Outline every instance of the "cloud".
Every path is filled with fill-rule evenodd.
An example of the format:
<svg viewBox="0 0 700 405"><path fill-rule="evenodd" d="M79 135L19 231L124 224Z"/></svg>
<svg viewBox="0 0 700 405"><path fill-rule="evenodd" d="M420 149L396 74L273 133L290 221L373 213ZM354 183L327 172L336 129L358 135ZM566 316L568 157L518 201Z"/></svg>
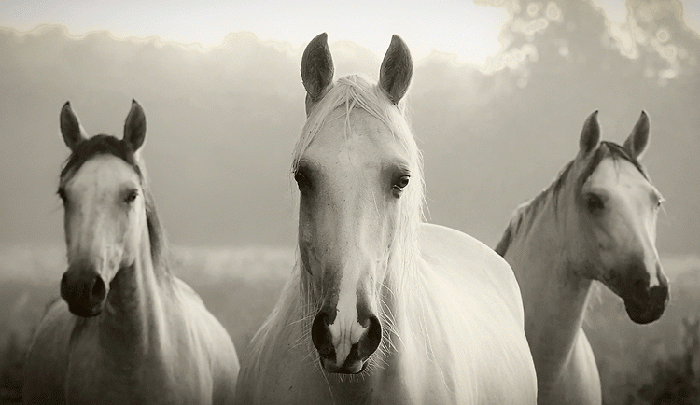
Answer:
<svg viewBox="0 0 700 405"><path fill-rule="evenodd" d="M0 243L61 242L61 208L54 194L61 163L68 153L58 133L58 117L62 103L69 99L88 132L120 134L132 97L145 107L149 128L145 155L153 190L170 239L177 244L293 244L296 238L295 188L289 176L290 154L304 122L304 92L298 72L302 49L283 41L262 40L249 32L230 33L219 47L184 46L156 38L118 39L104 31L73 38L61 26L45 26L26 34L0 28L0 43L4 57L0 61L0 185ZM509 41L499 58L502 67L486 72L473 65L458 63L454 55L435 51L416 65L409 99L414 131L425 156L430 220L468 232L492 246L498 239L513 208L546 187L566 161L573 158L583 118L598 108L605 138L622 142L642 108L649 112L652 120L652 147L645 160L658 188L666 195L668 216L660 218L659 245L669 254L700 252L698 208L700 186L684 180L683 173L698 171L700 119L692 108L699 105L697 57L700 48L697 34L689 31L675 11L655 11L636 26L649 35L647 42L635 40L636 55L631 59L612 37L604 15L590 2L550 2L538 8L513 8L514 18L503 30ZM352 42L330 40L337 74L362 73L376 79L381 60L368 50ZM516 29L518 18L527 21L544 18L549 22L536 30ZM663 52L671 44L676 47L675 56ZM663 73L674 68L675 75Z"/></svg>

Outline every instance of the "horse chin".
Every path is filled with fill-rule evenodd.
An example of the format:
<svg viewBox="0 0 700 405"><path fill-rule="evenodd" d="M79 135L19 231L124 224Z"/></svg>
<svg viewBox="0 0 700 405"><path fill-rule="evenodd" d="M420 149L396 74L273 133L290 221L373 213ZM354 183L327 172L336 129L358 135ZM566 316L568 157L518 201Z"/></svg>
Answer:
<svg viewBox="0 0 700 405"><path fill-rule="evenodd" d="M332 362L321 357L320 362L322 369L329 373L342 374L358 374L363 372L366 368L368 361L357 360L357 361L351 363L345 362L342 366L338 367Z"/></svg>
<svg viewBox="0 0 700 405"><path fill-rule="evenodd" d="M101 314L103 309L103 303L98 304L100 305L95 305L89 308L87 308L81 305L73 305L69 304L69 311L74 315L82 317L93 317Z"/></svg>
<svg viewBox="0 0 700 405"><path fill-rule="evenodd" d="M624 299L625 309L630 319L634 322L641 325L648 324L657 320L662 316L665 311L665 301L662 301L660 304L653 301L648 302L644 305L633 299Z"/></svg>

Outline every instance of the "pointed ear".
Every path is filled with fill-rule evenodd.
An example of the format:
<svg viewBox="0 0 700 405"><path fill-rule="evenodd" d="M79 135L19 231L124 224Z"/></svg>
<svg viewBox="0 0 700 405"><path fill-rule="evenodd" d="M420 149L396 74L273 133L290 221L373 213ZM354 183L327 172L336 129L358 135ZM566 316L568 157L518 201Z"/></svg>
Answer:
<svg viewBox="0 0 700 405"><path fill-rule="evenodd" d="M379 83L381 88L393 104L398 104L400 100L405 94L411 82L413 70L413 65L411 55L407 46L401 38L397 35L393 35L380 69L380 74Z"/></svg>
<svg viewBox="0 0 700 405"><path fill-rule="evenodd" d="M309 115L311 106L323 97L332 82L334 71L333 64L327 40L328 38L327 33L323 33L318 35L308 44L303 53L301 63L301 75L303 85L307 92L306 103L306 108L307 116Z"/></svg>
<svg viewBox="0 0 700 405"><path fill-rule="evenodd" d="M66 146L72 150L81 142L87 139L87 136L68 100L63 106L60 116L60 126L63 139Z"/></svg>
<svg viewBox="0 0 700 405"><path fill-rule="evenodd" d="M595 110L586 120L583 125L580 140L580 148L579 155L584 156L593 150L597 146L600 139L600 128L597 119L598 110Z"/></svg>
<svg viewBox="0 0 700 405"><path fill-rule="evenodd" d="M632 156L636 159L640 160L648 147L650 136L650 124L648 116L645 111L642 111L640 116L634 128L631 133L625 141L623 145L624 149Z"/></svg>
<svg viewBox="0 0 700 405"><path fill-rule="evenodd" d="M139 150L145 141L146 131L146 119L144 109L134 100L132 100L132 107L126 119L124 126L123 140L131 145L133 151L135 152Z"/></svg>

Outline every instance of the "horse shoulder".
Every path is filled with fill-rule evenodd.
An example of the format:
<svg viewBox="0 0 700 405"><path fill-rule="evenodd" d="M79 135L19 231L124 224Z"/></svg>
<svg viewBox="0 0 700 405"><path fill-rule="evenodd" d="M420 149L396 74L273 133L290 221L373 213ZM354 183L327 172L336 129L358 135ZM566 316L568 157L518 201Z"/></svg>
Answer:
<svg viewBox="0 0 700 405"><path fill-rule="evenodd" d="M232 342L226 330L217 319L206 307L202 299L188 284L176 277L173 277L176 302L183 317L186 318L186 323L196 331L200 337L208 337L215 338L215 343Z"/></svg>
<svg viewBox="0 0 700 405"><path fill-rule="evenodd" d="M305 404L330 403L329 390L326 382L318 368L314 354L315 350L309 340L304 340L299 319L301 315L300 293L299 288L300 282L298 273L294 273L283 289L277 302L271 313L253 337L242 359L241 368L237 384L235 404L245 405L254 404Z"/></svg>
<svg viewBox="0 0 700 405"><path fill-rule="evenodd" d="M64 403L64 384L68 359L68 349L70 337L75 324L75 318L71 316L64 301L59 299L50 303L36 330L25 360L23 371L23 397L24 403L60 404Z"/></svg>
<svg viewBox="0 0 700 405"><path fill-rule="evenodd" d="M480 241L463 232L435 224L423 224L421 231L421 251L425 257L450 262L452 268L458 268L464 281L474 286L479 286L480 291L488 290L497 295L507 306L520 325L524 328L524 312L520 288L509 264L492 249Z"/></svg>
<svg viewBox="0 0 700 405"><path fill-rule="evenodd" d="M284 377L284 373L280 373L281 366L272 365L283 362L286 352L281 347L287 346L289 342L278 343L286 337L290 342L293 338L288 334L283 333L286 317L293 305L294 295L290 290L299 291L295 288L294 281L298 284L298 279L293 278L288 281L272 311L252 338L242 359L235 397L234 404L259 404L271 400L275 393L274 389L266 389L267 386L272 387L279 385L274 383Z"/></svg>
<svg viewBox="0 0 700 405"><path fill-rule="evenodd" d="M455 335L433 336L431 341L444 341L449 347L444 353L456 353L452 361L448 355L445 361L457 370L455 384L463 387L465 398L472 398L480 403L534 403L536 399L537 381L534 365L524 333L524 313L518 285L508 264L489 247L462 232L436 225L425 224L422 228L420 237L421 251L425 265L423 272L428 293L432 295L433 309L442 322L450 322L450 329L459 333Z"/></svg>
<svg viewBox="0 0 700 405"><path fill-rule="evenodd" d="M206 307L200 296L187 284L178 278L173 276L175 293L183 318L183 325L187 325L188 331L182 331L189 334L192 339L192 343L200 346L201 351L194 348L189 349L204 354L207 366L210 370L213 384L213 404L232 403L233 396L240 367L240 363L229 333L212 313Z"/></svg>

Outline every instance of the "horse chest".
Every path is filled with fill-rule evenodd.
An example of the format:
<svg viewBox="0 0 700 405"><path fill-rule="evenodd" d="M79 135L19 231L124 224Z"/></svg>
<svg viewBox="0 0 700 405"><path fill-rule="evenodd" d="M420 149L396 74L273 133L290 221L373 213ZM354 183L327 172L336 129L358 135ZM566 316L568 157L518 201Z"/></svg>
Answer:
<svg viewBox="0 0 700 405"><path fill-rule="evenodd" d="M452 403L449 399L450 395L438 381L435 375L426 376L427 381L416 382L422 386L417 389L407 389L407 383L393 360L385 359L394 365L386 364L369 375L361 376L349 375L343 376L324 374L314 365L317 359L312 358L300 363L298 358L309 358L309 351L303 350L295 354L295 350L279 351L265 360L265 364L262 368L249 371L239 383L240 392L237 404L315 404L358 405L365 404L406 405L432 403Z"/></svg>
<svg viewBox="0 0 700 405"><path fill-rule="evenodd" d="M212 404L212 383L210 373L206 370L200 370L186 360L184 355L167 358L163 356L137 356L124 350L105 350L92 335L86 334L72 343L65 384L66 402L71 404L94 403L113 404L136 403L161 404Z"/></svg>
<svg viewBox="0 0 700 405"><path fill-rule="evenodd" d="M541 381L542 385L538 399L538 404L558 404L563 403L575 405L599 405L603 402L600 384L600 378L596 367L594 355L590 345L584 333L580 331L573 349L566 362L560 370L557 377Z"/></svg>

